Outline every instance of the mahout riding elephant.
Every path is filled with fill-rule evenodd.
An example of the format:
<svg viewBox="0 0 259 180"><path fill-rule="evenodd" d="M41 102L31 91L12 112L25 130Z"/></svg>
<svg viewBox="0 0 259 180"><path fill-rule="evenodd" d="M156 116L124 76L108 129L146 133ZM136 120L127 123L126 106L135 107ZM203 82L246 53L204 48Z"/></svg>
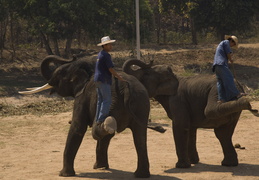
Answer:
<svg viewBox="0 0 259 180"><path fill-rule="evenodd" d="M250 110L253 114L258 116L258 110L253 110L247 98L243 97L239 99L221 104L217 103L217 96L216 78L211 75L200 75L189 77L179 77L174 74L169 66L165 65L152 65L152 63L146 64L142 61L136 59L126 60L123 66L123 71L136 77L146 87L150 97L154 97L164 108L169 118L173 120L172 122L173 132L178 160L176 164L176 168L186 168L191 167L191 164L195 164L199 162L199 157L196 146L196 138L197 128L213 128L216 136L220 142L223 150L224 158L221 164L224 166L238 166L238 160L237 155L232 142L232 136L242 110ZM168 76L173 77L171 82L168 81ZM242 92L244 90L240 87L240 83L236 83ZM160 87L164 87L159 91L155 90ZM135 65L133 69L131 66Z"/></svg>
<svg viewBox="0 0 259 180"><path fill-rule="evenodd" d="M96 130L94 129L95 125L94 121L96 109L96 103L97 99L96 88L93 79L94 67L95 61L82 59L69 61L53 55L45 58L41 65L42 76L49 82L42 87L30 89L30 91L24 91L19 93L26 94L30 94L51 88L51 93L55 92L64 97L70 96L74 97L74 104L71 124L67 139L63 157L63 168L60 173L60 176L75 176L74 164L74 160L83 138L88 127L92 127L93 137L97 138L96 155L96 161L93 168L109 168L107 151L111 138L115 135ZM134 174L136 177L145 178L150 177L149 167L149 163L147 151L147 127L150 108L150 104L148 94L145 87L133 76L120 71L120 75L127 81L123 82L113 79L112 88L112 103L110 111L110 115L115 118L117 125L117 132L121 132L127 128L131 129L133 136L138 158L137 168Z"/></svg>

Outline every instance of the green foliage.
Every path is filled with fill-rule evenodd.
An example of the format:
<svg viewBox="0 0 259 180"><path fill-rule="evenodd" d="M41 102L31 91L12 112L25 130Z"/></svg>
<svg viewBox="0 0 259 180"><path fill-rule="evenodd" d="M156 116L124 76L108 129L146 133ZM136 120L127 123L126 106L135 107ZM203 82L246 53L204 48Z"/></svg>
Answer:
<svg viewBox="0 0 259 180"><path fill-rule="evenodd" d="M252 22L252 18L259 9L255 4L259 5L258 4L258 0L219 0L214 0L210 1L204 0L198 0L194 3L197 4L191 9L190 13L194 20L197 30L212 28L216 30L217 34L221 36L221 37L225 34L232 34L236 32L243 33L241 32L246 32L249 28Z"/></svg>
<svg viewBox="0 0 259 180"><path fill-rule="evenodd" d="M5 38L9 38L6 42L18 42L17 38L21 36L28 41L38 41L42 37L44 44L50 42L57 43L61 40L72 41L73 37L78 42L80 38L91 43L96 44L102 36L109 35L113 38L119 39L127 43L134 44L136 35L135 26L135 1L129 0L118 1L110 0L11 0L0 0L0 22L4 21L9 24L0 24L0 29L1 41L5 41ZM187 43L194 42L194 37L197 32L202 33L202 37L213 34L213 35L234 34L239 37L243 36L251 38L254 34L249 28L252 22L258 22L255 15L259 12L259 0L165 0L140 0L140 22L141 42L160 43L162 37L164 43ZM15 32L5 33L5 29L9 31L17 31ZM253 27L256 32L258 25ZM36 44L39 42L32 42Z"/></svg>

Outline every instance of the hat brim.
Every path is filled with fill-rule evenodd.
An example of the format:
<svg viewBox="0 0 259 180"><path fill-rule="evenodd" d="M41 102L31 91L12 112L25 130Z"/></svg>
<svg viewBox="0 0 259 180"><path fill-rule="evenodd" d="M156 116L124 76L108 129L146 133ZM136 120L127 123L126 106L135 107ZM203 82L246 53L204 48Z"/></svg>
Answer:
<svg viewBox="0 0 259 180"><path fill-rule="evenodd" d="M236 42L232 35L225 35L224 38L226 40L230 38L232 38L232 40L237 44L231 48L238 48L238 42Z"/></svg>
<svg viewBox="0 0 259 180"><path fill-rule="evenodd" d="M113 43L117 40L110 40L105 42L97 44L97 46L100 46L111 43Z"/></svg>

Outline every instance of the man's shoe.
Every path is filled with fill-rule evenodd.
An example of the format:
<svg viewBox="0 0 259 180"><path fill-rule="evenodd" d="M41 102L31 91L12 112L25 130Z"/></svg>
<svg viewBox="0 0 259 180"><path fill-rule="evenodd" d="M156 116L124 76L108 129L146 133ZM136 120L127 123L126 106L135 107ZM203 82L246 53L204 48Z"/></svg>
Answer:
<svg viewBox="0 0 259 180"><path fill-rule="evenodd" d="M114 117L110 116L108 116L105 120L102 125L103 125L104 130L106 131L110 134L116 133L115 132L117 129L117 123Z"/></svg>

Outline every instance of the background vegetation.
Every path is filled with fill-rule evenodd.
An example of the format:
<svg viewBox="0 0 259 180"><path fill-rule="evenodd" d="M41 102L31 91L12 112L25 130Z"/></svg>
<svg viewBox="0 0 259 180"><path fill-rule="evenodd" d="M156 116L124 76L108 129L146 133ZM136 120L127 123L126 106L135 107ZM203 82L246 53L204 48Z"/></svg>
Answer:
<svg viewBox="0 0 259 180"><path fill-rule="evenodd" d="M113 38L117 39L122 45L126 44L131 46L135 46L135 0L125 0L121 1L109 0L11 0L0 0L0 51L1 60L3 57L3 50L8 49L13 56L16 57L16 50L22 47L36 47L45 48L47 54L54 54L68 57L73 50L72 47L80 48L99 43L101 37L105 35L109 35ZM143 45L152 44L192 44L217 42L222 39L224 34L235 34L243 40L248 39L251 41L258 39L259 15L259 0L140 0L140 18L141 40Z"/></svg>

